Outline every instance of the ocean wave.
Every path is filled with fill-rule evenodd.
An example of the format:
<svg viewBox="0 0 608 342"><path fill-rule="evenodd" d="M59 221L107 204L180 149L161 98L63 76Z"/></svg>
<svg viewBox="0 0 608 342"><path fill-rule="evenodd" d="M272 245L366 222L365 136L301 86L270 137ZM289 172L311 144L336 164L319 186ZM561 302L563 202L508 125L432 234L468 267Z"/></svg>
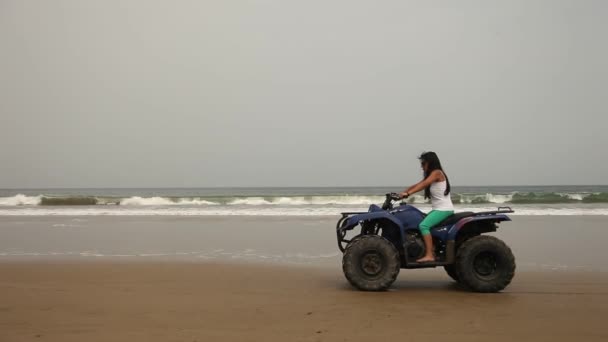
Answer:
<svg viewBox="0 0 608 342"><path fill-rule="evenodd" d="M11 197L0 197L0 206L13 206L34 205L39 205L41 201L42 196L27 196L22 194L18 194Z"/></svg>
<svg viewBox="0 0 608 342"><path fill-rule="evenodd" d="M368 206L372 204L379 204L384 201L384 197L375 195L330 195L308 196L257 196L181 197L177 196L171 197L154 196L146 197L139 195L135 195L127 197L79 196L38 195L34 196L18 194L10 197L0 197L0 206L7 207L32 206L156 206L236 206L241 207L278 206L282 207L299 206ZM608 203L608 193L604 192L592 193L558 193L550 192L536 193L532 192L524 193L515 192L511 193L459 193L452 194L452 199L455 205L514 204L530 205L539 204L561 204ZM418 194L408 199L407 203L418 204L429 204L423 195Z"/></svg>
<svg viewBox="0 0 608 342"><path fill-rule="evenodd" d="M524 193L515 192L508 194L494 194L490 193L484 194L456 194L452 195L452 199L455 204L484 204L488 203L503 204L557 204L580 203L608 203L608 193L555 193L551 192L543 193L536 193L532 192Z"/></svg>
<svg viewBox="0 0 608 342"><path fill-rule="evenodd" d="M276 205L291 206L314 205L368 205L382 202L385 198L381 196L351 196L346 195L342 196L315 196L307 197L303 196L287 197L274 197L270 198L256 197L237 198L227 202L227 205L252 205L256 206L263 205Z"/></svg>
<svg viewBox="0 0 608 342"><path fill-rule="evenodd" d="M100 202L96 197L92 197L79 196L75 197L42 197L39 204L43 206L67 206L88 205L96 205Z"/></svg>
<svg viewBox="0 0 608 342"><path fill-rule="evenodd" d="M608 203L608 193L594 193L582 198L582 202L585 203Z"/></svg>
<svg viewBox="0 0 608 342"><path fill-rule="evenodd" d="M237 198L227 203L229 205L251 205L255 206L264 205L270 205L271 203L272 202L268 201L261 197L250 197L246 198Z"/></svg>
<svg viewBox="0 0 608 342"><path fill-rule="evenodd" d="M320 205L366 205L382 203L384 200L384 196L318 196L311 199L311 204Z"/></svg>
<svg viewBox="0 0 608 342"><path fill-rule="evenodd" d="M452 199L454 203L465 204L473 204L494 203L498 204L509 203L512 199L514 194L497 194L487 193L485 194L456 194L452 195Z"/></svg>
<svg viewBox="0 0 608 342"><path fill-rule="evenodd" d="M118 203L121 205L155 205L159 206L164 205L172 205L173 203L172 201L166 198L158 197L145 198L137 196L133 196L135 197L125 198Z"/></svg>
<svg viewBox="0 0 608 342"><path fill-rule="evenodd" d="M147 198L136 196L123 199L119 202L119 205L126 206L159 206L182 205L217 205L218 203L200 199L201 198L179 198L175 199L163 197L149 197Z"/></svg>

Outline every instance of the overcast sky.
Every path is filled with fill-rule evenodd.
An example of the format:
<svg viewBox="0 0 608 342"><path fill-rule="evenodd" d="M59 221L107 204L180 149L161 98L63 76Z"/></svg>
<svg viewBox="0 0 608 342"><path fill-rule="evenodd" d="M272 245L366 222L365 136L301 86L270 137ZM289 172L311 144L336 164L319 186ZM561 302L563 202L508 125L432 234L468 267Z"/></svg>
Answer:
<svg viewBox="0 0 608 342"><path fill-rule="evenodd" d="M0 0L0 187L143 187L408 185L421 178L417 157L424 150L437 151L454 185L573 184L608 184L608 1L418 1L290 0L240 1L59 0L49 1Z"/></svg>

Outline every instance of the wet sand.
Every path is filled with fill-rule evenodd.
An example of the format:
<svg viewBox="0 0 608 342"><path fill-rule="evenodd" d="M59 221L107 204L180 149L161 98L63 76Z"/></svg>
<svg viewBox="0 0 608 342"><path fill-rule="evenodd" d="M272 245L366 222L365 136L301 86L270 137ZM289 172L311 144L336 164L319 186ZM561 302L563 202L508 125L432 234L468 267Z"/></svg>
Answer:
<svg viewBox="0 0 608 342"><path fill-rule="evenodd" d="M441 272L426 271L402 272L392 291L380 293L366 293L353 290L346 282L338 269L323 268L178 262L22 262L0 262L0 342L34 341L361 341L384 340L417 341L607 341L608 333L605 319L608 315L608 275L604 273L548 272L518 273L512 285L501 294L477 294L464 291Z"/></svg>
<svg viewBox="0 0 608 342"><path fill-rule="evenodd" d="M340 267L340 254L336 245L335 226L337 217L178 217L148 216L138 217L100 216L72 217L68 216L24 217L0 216L0 260L119 260L146 260L221 261L274 264L301 264L335 268ZM512 249L517 261L518 270L535 271L553 270L592 271L608 272L608 251L605 247L608 240L608 216L513 216L513 222L503 222L495 235L505 241Z"/></svg>

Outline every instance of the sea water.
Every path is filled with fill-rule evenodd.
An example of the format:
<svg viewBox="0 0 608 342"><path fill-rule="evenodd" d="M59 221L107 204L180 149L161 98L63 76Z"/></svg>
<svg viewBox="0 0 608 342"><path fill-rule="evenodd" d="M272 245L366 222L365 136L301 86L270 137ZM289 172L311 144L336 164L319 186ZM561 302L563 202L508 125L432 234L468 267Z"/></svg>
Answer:
<svg viewBox="0 0 608 342"><path fill-rule="evenodd" d="M386 187L260 188L175 188L121 189L0 189L0 215L38 216L51 215L77 216L98 215L143 216L152 215L181 216L332 216L344 211L365 211L370 204L379 204L383 202L385 193L403 191L403 186ZM479 211L492 210L499 206L509 206L516 210L516 215L608 215L608 186L484 186L458 187L452 188L452 198L457 211ZM429 202L419 193L406 201L424 210L430 210Z"/></svg>

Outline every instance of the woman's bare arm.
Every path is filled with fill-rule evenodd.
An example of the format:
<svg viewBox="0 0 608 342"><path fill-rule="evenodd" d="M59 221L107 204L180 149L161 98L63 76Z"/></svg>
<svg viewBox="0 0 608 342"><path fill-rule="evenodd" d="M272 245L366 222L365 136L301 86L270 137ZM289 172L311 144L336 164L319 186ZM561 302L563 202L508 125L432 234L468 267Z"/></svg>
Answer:
<svg viewBox="0 0 608 342"><path fill-rule="evenodd" d="M400 194L403 197L408 197L415 193L425 189L426 187L430 186L433 182L441 181L444 176L440 170L434 170L427 178L416 184L410 187Z"/></svg>

